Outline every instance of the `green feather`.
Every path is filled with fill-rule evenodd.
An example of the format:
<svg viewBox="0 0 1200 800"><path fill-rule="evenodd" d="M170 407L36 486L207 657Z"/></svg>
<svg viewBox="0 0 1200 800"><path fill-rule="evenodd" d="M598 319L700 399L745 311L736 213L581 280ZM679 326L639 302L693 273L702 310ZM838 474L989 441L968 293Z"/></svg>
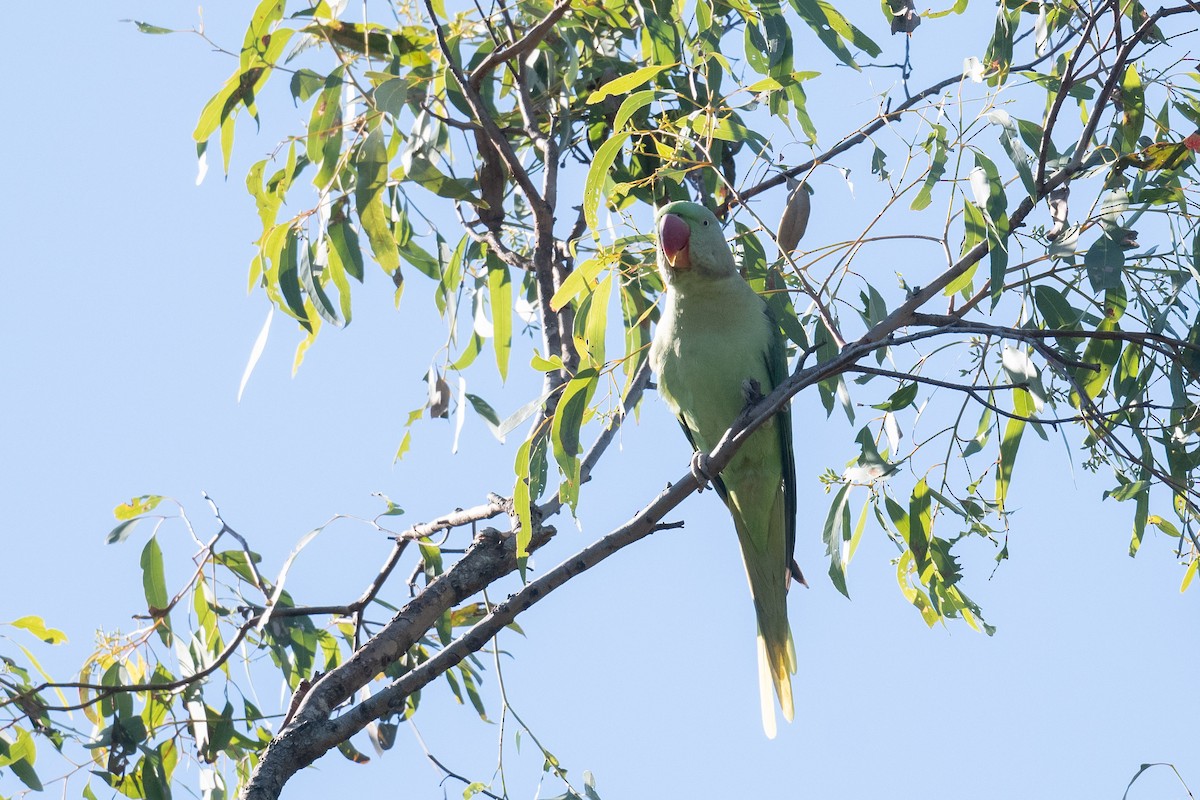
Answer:
<svg viewBox="0 0 1200 800"><path fill-rule="evenodd" d="M679 420L693 449L710 452L746 404L746 387L752 380L765 395L788 374L784 341L766 305L741 276L715 215L694 203L673 203L659 211L660 231L668 213L687 224L688 236L682 240L677 222L671 221L670 242L680 249L669 256L660 240L658 263L667 287L666 301L649 356L658 377L659 392ZM795 539L796 489L790 414L786 409L755 431L713 483L730 512L737 532L757 617L763 721L769 736L776 732L771 687L787 720L792 720L793 706L790 679L797 666L786 610L786 597Z"/></svg>

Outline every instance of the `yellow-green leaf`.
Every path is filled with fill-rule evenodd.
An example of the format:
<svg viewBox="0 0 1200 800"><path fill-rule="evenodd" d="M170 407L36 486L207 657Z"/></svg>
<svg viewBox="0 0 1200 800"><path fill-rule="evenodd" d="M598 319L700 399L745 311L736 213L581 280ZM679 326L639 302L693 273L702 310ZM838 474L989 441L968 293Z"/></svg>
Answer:
<svg viewBox="0 0 1200 800"><path fill-rule="evenodd" d="M1194 578L1197 572L1198 565L1200 565L1200 557L1193 558L1193 559L1186 569L1180 588L1180 593L1185 592Z"/></svg>
<svg viewBox="0 0 1200 800"><path fill-rule="evenodd" d="M596 368L602 367L605 361L605 340L608 312L613 281L613 275L611 271L596 287L591 296L583 332L584 336L583 348Z"/></svg>
<svg viewBox="0 0 1200 800"><path fill-rule="evenodd" d="M553 311L558 311L587 289L594 285L596 277L603 267L613 259L606 254L585 261L577 266L566 278L550 300L550 306Z"/></svg>
<svg viewBox="0 0 1200 800"><path fill-rule="evenodd" d="M1005 511L1005 504L1017 452L1026 422L1022 419L1010 418L1006 425L1000 448L1000 456L996 476L996 502L1001 512ZM1025 417L1032 416L1034 409L1032 394L1024 390L1013 390L1013 414Z"/></svg>
<svg viewBox="0 0 1200 800"><path fill-rule="evenodd" d="M506 380L511 348L513 303L512 294L512 285L508 267L489 253L488 264L488 285L493 327L493 346L497 366L502 382Z"/></svg>
<svg viewBox="0 0 1200 800"><path fill-rule="evenodd" d="M369 133L361 146L357 161L358 182L355 188L355 200L358 213L375 258L382 268L390 274L400 268L399 252L389 224L389 209L386 202L386 183L388 176L387 146L381 129L377 127Z"/></svg>
<svg viewBox="0 0 1200 800"><path fill-rule="evenodd" d="M164 498L158 495L145 495L133 498L129 502L121 504L114 508L114 515L117 520L122 521L130 519L152 511Z"/></svg>
<svg viewBox="0 0 1200 800"><path fill-rule="evenodd" d="M632 134L626 131L614 135L598 148L585 180L583 197L585 221L595 237L599 233L598 208L602 198L602 193L606 178L616 158L624 144Z"/></svg>
<svg viewBox="0 0 1200 800"><path fill-rule="evenodd" d="M661 72L677 65L668 63L667 65L653 65L641 68L633 72L611 80L593 92L587 100L587 104L594 104L602 101L610 96L624 94L633 90L650 81Z"/></svg>
<svg viewBox="0 0 1200 800"><path fill-rule="evenodd" d="M635 92L626 97L619 108L613 122L613 130L620 132L636 112L652 102L659 94L656 90L648 89L639 92Z"/></svg>
<svg viewBox="0 0 1200 800"><path fill-rule="evenodd" d="M516 555L519 560L528 556L528 546L532 538L530 477L530 453L531 441L527 440L518 448L514 468L516 476L513 495L514 507L518 520Z"/></svg>
<svg viewBox="0 0 1200 800"><path fill-rule="evenodd" d="M161 549L157 542L156 536L151 536L145 546L141 555L140 565L143 572L143 584L145 595L151 614L155 615L167 607L169 600L166 585L162 553Z"/></svg>
<svg viewBox="0 0 1200 800"><path fill-rule="evenodd" d="M37 616L25 616L8 624L21 629L26 630L39 639L48 644L54 645L67 642L67 636L62 631L47 627L43 619Z"/></svg>

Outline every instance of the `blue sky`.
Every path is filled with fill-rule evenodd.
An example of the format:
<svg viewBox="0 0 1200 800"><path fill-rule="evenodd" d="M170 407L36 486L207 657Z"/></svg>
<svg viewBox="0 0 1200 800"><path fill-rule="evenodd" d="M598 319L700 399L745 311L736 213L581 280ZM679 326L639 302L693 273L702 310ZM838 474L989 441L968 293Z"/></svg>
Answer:
<svg viewBox="0 0 1200 800"><path fill-rule="evenodd" d="M345 331L326 331L291 378L296 332L278 318L265 355L238 404L237 383L268 306L262 294L246 295L246 271L259 225L242 178L248 165L273 149L280 133L308 116L283 99L265 104L261 135L244 119L228 181L215 165L199 188L191 135L200 107L230 72L230 61L191 36L141 36L122 17L187 28L197 19L187 4L117 2L76 8L68 23L48 29L43 7L11 8L10 29L50 33L13 37L11 65L22 65L4 132L10 202L4 216L6 312L0 320L2 541L0 621L37 613L70 636L69 645L37 651L49 669L65 675L87 655L96 629L129 628L143 601L138 556L144 537L107 547L112 507L134 495L159 492L180 499L202 532L216 529L199 493L207 491L275 572L300 537L336 513L373 514L384 491L419 522L509 488L514 442L502 447L471 417L458 453L450 454L451 425L419 423L409 455L392 465L407 413L422 403L429 354L442 337L425 279L413 275L399 312L377 267L355 297L355 321ZM793 591L790 608L799 661L795 723L768 742L759 723L751 609L728 515L711 491L690 499L670 517L688 522L618 554L521 618L526 637L504 634L506 690L516 710L574 777L591 769L602 797L678 796L1003 797L1118 796L1143 761L1173 761L1193 787L1200 783L1194 735L1194 665L1200 655L1196 589L1182 596L1170 541L1152 533L1137 560L1126 555L1132 509L1099 501L1110 480L1072 468L1061 444L1028 437L1012 493L1016 506L1008 560L992 577L992 548L968 547L966 589L1000 630L990 639L961 625L929 630L896 589L892 544L870 527L851 568L849 602L827 581L820 532L829 501L816 476L856 455L854 428L824 414L814 394L795 401L801 515L798 553L813 589ZM548 566L618 524L688 467L688 447L652 392L583 495L580 531L563 518L559 540L536 560ZM288 797L317 797L339 792L436 797L439 778L404 728L394 749L363 768L333 753L289 783ZM389 544L366 526L338 522L308 547L289 578L289 590L311 603L343 602L371 579ZM497 732L438 684L427 689L415 724L434 753L458 772L486 781L495 765ZM805 243L817 242L844 219L867 213L868 172L859 168L854 195L833 171L817 178L817 208ZM819 130L871 117L873 105L840 103L835 67L809 94ZM541 762L526 738L519 752L506 744L511 795L533 797ZM220 1L204 8L210 36L232 47L239 44L246 5ZM504 387L481 377L486 396L503 416L527 402L533 384L515 377ZM178 525L161 533L170 578L182 581L190 564L187 535ZM1141 777L1132 798L1184 797L1182 787L1166 770ZM887 49L881 61L902 59L902 40L887 38L872 4L861 22ZM963 29L989 29L991 11L980 3ZM263 705L282 702L278 682L257 681ZM514 344L513 372L535 352L530 340ZM917 255L898 250L880 260L881 280L891 281L890 259ZM47 750L37 764L44 780L57 775ZM0 777L0 795L20 788L8 773ZM484 700L499 711L492 683ZM541 795L562 791L550 780Z"/></svg>

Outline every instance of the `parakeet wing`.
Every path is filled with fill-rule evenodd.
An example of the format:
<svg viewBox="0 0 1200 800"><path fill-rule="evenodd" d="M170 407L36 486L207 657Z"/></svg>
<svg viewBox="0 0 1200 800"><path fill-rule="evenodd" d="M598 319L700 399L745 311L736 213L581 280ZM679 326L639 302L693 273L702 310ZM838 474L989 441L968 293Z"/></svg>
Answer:
<svg viewBox="0 0 1200 800"><path fill-rule="evenodd" d="M777 414L777 429L780 440L780 448L783 460L783 485L785 496L786 551L789 562L789 569L797 580L804 582L803 576L793 559L796 536L797 494L795 470L795 462L790 405ZM780 385L788 376L788 368L785 339L779 331L777 320L768 307L765 311L776 334L772 337L770 349L765 355L767 369L772 385L765 388L769 391Z"/></svg>

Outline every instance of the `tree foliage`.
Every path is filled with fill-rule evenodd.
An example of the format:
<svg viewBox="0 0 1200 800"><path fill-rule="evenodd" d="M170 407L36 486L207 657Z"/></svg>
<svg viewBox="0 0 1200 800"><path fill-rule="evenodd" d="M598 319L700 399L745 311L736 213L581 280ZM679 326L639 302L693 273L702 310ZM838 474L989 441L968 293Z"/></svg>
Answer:
<svg viewBox="0 0 1200 800"><path fill-rule="evenodd" d="M537 578L523 575L528 554L555 540L549 517L575 510L587 478L648 383L646 351L660 291L646 209L669 200L697 199L722 215L752 285L766 296L795 352L792 378L744 414L711 457L718 469L754 428L803 390L854 425L847 468L823 476L831 501L822 529L831 583L848 596L847 566L868 527L894 542L900 592L930 626L951 618L993 632L967 593L957 547L982 538L1005 560L1013 503L1009 490L1027 433L1083 446L1084 468L1112 475L1106 498L1130 509L1132 556L1151 527L1173 538L1185 590L1197 572L1200 332L1200 231L1194 217L1200 90L1176 39L1196 23L1188 2L1149 11L1135 0L1001 3L988 41L969 43L964 68L927 87L910 87L908 60L958 16L991 14L963 0L922 20L908 2L882 2L883 21L856 7L804 0L495 1L489 7L389 4L367 23L335 4L262 0L250 17L240 49L213 43L230 57L231 75L202 108L194 133L202 175L211 157L225 173L247 123L292 103L309 120L245 175L262 227L250 260L249 285L300 330L296 367L322 331L347 325L373 262L387 274L398 307L411 282L431 295L447 331L397 449L403 458L418 420L478 415L513 452L514 476L476 475L480 504L401 530L392 501L368 525L395 537L394 550L362 595L339 606L306 607L284 588L289 565L320 528L305 536L277 576L264 575L261 556L212 508L219 530L206 540L180 505L147 495L117 507L110 543L143 538L144 628L106 639L68 683L43 673L27 637L55 645L63 637L36 616L13 621L4 656L0 765L37 790L36 751L84 744L97 778L127 797L167 797L179 762L196 759L202 796L225 797L232 777L246 797L277 797L289 777L333 748L364 761L351 738L364 730L382 750L391 746L398 722L418 712L422 687L439 677L486 719L480 687L487 644L523 610L615 551L661 528L663 515L700 487L688 472L627 523ZM884 49L864 31L901 33L906 60L872 112L844 131L823 130L805 91L816 82L862 80ZM834 171L871 173L877 206L845 240L804 231L814 184ZM294 694L289 709L261 709L240 693L229 662L243 648L267 658ZM535 337L537 387L503 420L477 387L519 380L515 341ZM168 586L157 536L162 525L183 525L196 544L195 569L183 586ZM514 571L530 579L509 599L492 604L480 592ZM552 754L539 746L547 771L565 780L568 797L598 796L590 782L573 784ZM394 571L416 547L413 597L404 600ZM468 525L476 532L458 560L447 559L445 537ZM464 780L466 795L504 796L504 788ZM81 709L93 729L79 732L61 715ZM785 210L782 224L763 217L760 197ZM372 623L366 610L395 613L389 623ZM145 34L173 31L138 21ZM503 518L502 531L476 524Z"/></svg>

